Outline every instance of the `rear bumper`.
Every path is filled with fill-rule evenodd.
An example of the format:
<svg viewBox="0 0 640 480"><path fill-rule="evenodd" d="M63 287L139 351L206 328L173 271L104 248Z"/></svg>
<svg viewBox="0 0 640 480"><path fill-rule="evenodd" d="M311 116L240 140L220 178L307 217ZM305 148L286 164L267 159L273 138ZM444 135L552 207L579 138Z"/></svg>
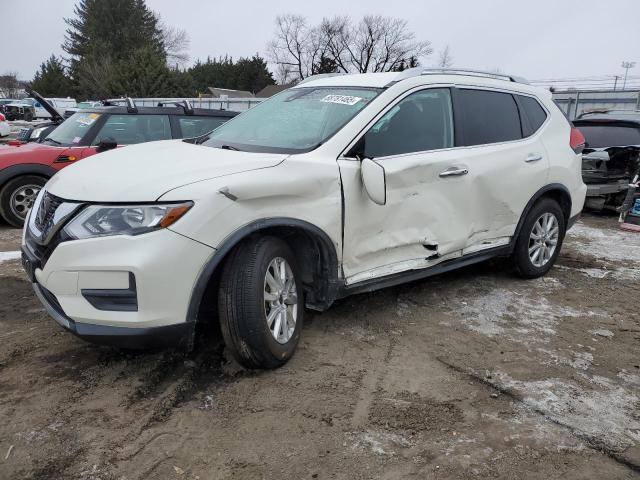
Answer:
<svg viewBox="0 0 640 480"><path fill-rule="evenodd" d="M619 192L627 190L629 187L629 179L609 183L593 184L587 184L587 197L599 196L618 193Z"/></svg>
<svg viewBox="0 0 640 480"><path fill-rule="evenodd" d="M36 295L49 314L60 326L82 339L95 344L115 346L120 348L141 349L159 347L176 347L188 349L192 344L195 327L194 322L184 322L179 324L145 328L121 327L88 324L76 322L66 315L55 296L36 282L33 286Z"/></svg>

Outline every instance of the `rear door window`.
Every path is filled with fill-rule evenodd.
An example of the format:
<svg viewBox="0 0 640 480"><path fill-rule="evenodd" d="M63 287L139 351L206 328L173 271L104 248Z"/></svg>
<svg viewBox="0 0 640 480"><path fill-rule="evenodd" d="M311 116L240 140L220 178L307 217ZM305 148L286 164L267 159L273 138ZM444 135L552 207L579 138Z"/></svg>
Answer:
<svg viewBox="0 0 640 480"><path fill-rule="evenodd" d="M96 136L92 145L97 145L103 139L108 137L113 138L120 145L127 145L153 141L170 139L172 138L169 118L167 115L143 115L133 114L131 115L111 115L106 121Z"/></svg>
<svg viewBox="0 0 640 480"><path fill-rule="evenodd" d="M604 148L614 146L621 146L640 145L640 128L616 125L596 124L582 124L576 123L576 127L581 131L585 138L587 148Z"/></svg>
<svg viewBox="0 0 640 480"><path fill-rule="evenodd" d="M206 117L186 116L178 117L178 121L182 138L189 138L198 137L210 132L229 119L226 117Z"/></svg>
<svg viewBox="0 0 640 480"><path fill-rule="evenodd" d="M516 140L523 138L519 113L515 100L511 94L484 90L466 89L461 89L457 91L459 99L463 139L465 146L480 145Z"/></svg>
<svg viewBox="0 0 640 480"><path fill-rule="evenodd" d="M523 122L523 133L526 138L536 132L542 125L546 121L547 115L546 111L544 109L535 98L526 96L519 95L518 99L523 110L528 122Z"/></svg>

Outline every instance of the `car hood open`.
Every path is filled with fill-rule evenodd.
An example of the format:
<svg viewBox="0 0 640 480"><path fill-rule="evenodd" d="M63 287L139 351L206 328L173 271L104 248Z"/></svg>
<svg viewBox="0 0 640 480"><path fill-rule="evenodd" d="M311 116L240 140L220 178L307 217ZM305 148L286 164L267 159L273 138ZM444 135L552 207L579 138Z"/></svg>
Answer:
<svg viewBox="0 0 640 480"><path fill-rule="evenodd" d="M62 170L49 181L46 188L52 194L67 200L98 202L140 202L155 201L169 190L191 183L232 174L276 166L287 157L282 154L261 154L224 150L173 140L148 143L125 147L92 156Z"/></svg>

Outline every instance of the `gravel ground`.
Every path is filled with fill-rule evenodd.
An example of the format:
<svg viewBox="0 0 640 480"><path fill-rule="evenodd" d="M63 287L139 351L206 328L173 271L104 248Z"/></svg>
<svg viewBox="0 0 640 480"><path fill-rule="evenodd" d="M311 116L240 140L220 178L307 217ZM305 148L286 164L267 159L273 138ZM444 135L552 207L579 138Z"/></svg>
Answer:
<svg viewBox="0 0 640 480"><path fill-rule="evenodd" d="M569 234L557 266L543 279L520 281L502 270L500 262L490 262L434 278L343 300L323 314L308 314L299 350L290 363L277 371L246 371L227 361L215 328L203 334L194 353L171 351L132 353L88 345L59 329L38 304L17 260L6 254L0 260L0 479L209 479L244 478L289 479L510 478L616 479L640 477L640 322L638 295L640 284L640 236L619 231L614 217L586 216ZM0 226L0 252L18 250L19 232Z"/></svg>

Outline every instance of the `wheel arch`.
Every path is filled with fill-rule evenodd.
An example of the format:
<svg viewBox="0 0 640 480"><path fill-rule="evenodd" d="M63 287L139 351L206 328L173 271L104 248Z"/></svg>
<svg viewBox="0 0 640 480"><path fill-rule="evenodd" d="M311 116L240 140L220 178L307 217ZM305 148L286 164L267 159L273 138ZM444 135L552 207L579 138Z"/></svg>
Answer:
<svg viewBox="0 0 640 480"><path fill-rule="evenodd" d="M338 274L339 265L336 246L326 232L311 223L293 218L280 217L254 221L242 227L227 237L208 260L199 274L191 294L186 321L197 322L207 293L217 292L219 276L223 265L229 254L239 243L257 235L271 235L282 239L292 248L298 262L306 297L305 303L308 308L320 311L326 310L336 298L340 285Z"/></svg>
<svg viewBox="0 0 640 480"><path fill-rule="evenodd" d="M48 179L52 177L57 171L49 166L41 164L18 164L16 165L12 165L1 170L0 171L0 189L2 189L7 182L17 177L28 175L36 175Z"/></svg>
<svg viewBox="0 0 640 480"><path fill-rule="evenodd" d="M535 204L542 198L551 198L557 201L563 211L565 218L565 229L568 224L571 215L572 203L571 196L568 188L562 184L558 183L553 183L545 186L538 190L531 198L526 205L522 213L513 236L511 244L510 251L513 252L517 239L519 236L523 225L529 213Z"/></svg>

